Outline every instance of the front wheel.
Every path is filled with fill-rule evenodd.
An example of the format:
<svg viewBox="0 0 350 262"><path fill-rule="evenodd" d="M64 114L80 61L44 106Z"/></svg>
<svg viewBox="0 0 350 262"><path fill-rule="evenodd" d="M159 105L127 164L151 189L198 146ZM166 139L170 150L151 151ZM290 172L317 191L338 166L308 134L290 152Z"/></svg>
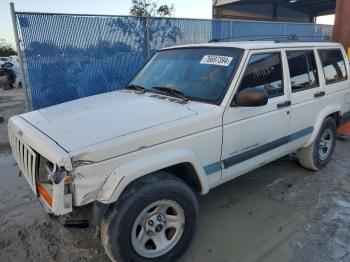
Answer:
<svg viewBox="0 0 350 262"><path fill-rule="evenodd" d="M191 189L181 180L176 177L166 173L161 172L156 174L148 176L137 181L127 188L116 205L108 212L102 224L102 239L107 253L112 260L120 262L125 261L174 261L186 251L192 239L197 225L198 215L198 207L195 195Z"/></svg>
<svg viewBox="0 0 350 262"><path fill-rule="evenodd" d="M327 165L331 158L333 154L336 144L336 136L337 128L334 118L328 117L324 121L320 130L313 144L305 148L300 149L299 154L299 162L302 166L316 171L321 169Z"/></svg>

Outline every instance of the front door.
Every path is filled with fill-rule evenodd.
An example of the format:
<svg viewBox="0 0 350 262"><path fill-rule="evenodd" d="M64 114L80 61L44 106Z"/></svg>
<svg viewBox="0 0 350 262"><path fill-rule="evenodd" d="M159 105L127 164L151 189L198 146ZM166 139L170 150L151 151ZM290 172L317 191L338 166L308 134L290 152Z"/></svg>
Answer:
<svg viewBox="0 0 350 262"><path fill-rule="evenodd" d="M289 93L285 84L286 78L283 70L286 66L286 62L280 51L251 51L243 74L236 89L236 94L246 88L258 88L265 89L269 97L268 105L256 107L237 107L233 105L227 108L223 118L223 139L222 160L224 168L223 171L223 181L229 180L251 170L285 154L288 141L288 133L290 117L290 108Z"/></svg>

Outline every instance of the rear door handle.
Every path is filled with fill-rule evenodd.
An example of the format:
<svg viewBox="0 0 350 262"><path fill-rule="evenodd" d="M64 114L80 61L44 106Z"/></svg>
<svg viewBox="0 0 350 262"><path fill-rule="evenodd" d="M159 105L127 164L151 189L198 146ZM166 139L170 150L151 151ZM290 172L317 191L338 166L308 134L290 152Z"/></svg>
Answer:
<svg viewBox="0 0 350 262"><path fill-rule="evenodd" d="M315 98L319 98L325 96L325 92L323 91L316 93L314 95Z"/></svg>
<svg viewBox="0 0 350 262"><path fill-rule="evenodd" d="M291 105L291 101L287 101L277 104L277 108L280 109L287 107L289 107Z"/></svg>

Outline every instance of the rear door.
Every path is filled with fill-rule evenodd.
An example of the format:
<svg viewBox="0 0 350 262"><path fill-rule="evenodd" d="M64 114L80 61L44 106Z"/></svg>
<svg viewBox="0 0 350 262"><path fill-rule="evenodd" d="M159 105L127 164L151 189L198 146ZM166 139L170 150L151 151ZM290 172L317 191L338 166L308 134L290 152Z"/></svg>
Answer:
<svg viewBox="0 0 350 262"><path fill-rule="evenodd" d="M321 109L323 102L322 100L325 94L325 91L320 83L319 77L319 73L317 69L316 55L314 49L292 49L285 52L288 64L289 74L289 78L287 82L291 93L291 120L289 134L289 151L294 150L306 143L313 130L313 124L316 120L317 112Z"/></svg>
<svg viewBox="0 0 350 262"><path fill-rule="evenodd" d="M231 104L224 113L223 120L223 139L222 160L224 168L223 171L223 180L229 180L270 161L284 154L287 146L287 137L289 126L289 94L284 84L285 80L284 69L286 65L280 50L268 50L262 51L251 51L241 77L236 88L236 94L247 88L257 88L265 89L269 96L268 104L264 106L254 107L238 107Z"/></svg>

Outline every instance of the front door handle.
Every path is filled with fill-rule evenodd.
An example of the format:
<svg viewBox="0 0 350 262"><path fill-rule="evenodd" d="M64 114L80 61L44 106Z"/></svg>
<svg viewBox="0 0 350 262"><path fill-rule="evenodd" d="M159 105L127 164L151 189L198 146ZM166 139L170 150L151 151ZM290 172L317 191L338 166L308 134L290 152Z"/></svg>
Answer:
<svg viewBox="0 0 350 262"><path fill-rule="evenodd" d="M314 95L315 98L319 98L325 96L325 92L323 91L316 93Z"/></svg>
<svg viewBox="0 0 350 262"><path fill-rule="evenodd" d="M291 105L291 101L287 101L277 104L277 108L280 109L287 107L289 107Z"/></svg>

